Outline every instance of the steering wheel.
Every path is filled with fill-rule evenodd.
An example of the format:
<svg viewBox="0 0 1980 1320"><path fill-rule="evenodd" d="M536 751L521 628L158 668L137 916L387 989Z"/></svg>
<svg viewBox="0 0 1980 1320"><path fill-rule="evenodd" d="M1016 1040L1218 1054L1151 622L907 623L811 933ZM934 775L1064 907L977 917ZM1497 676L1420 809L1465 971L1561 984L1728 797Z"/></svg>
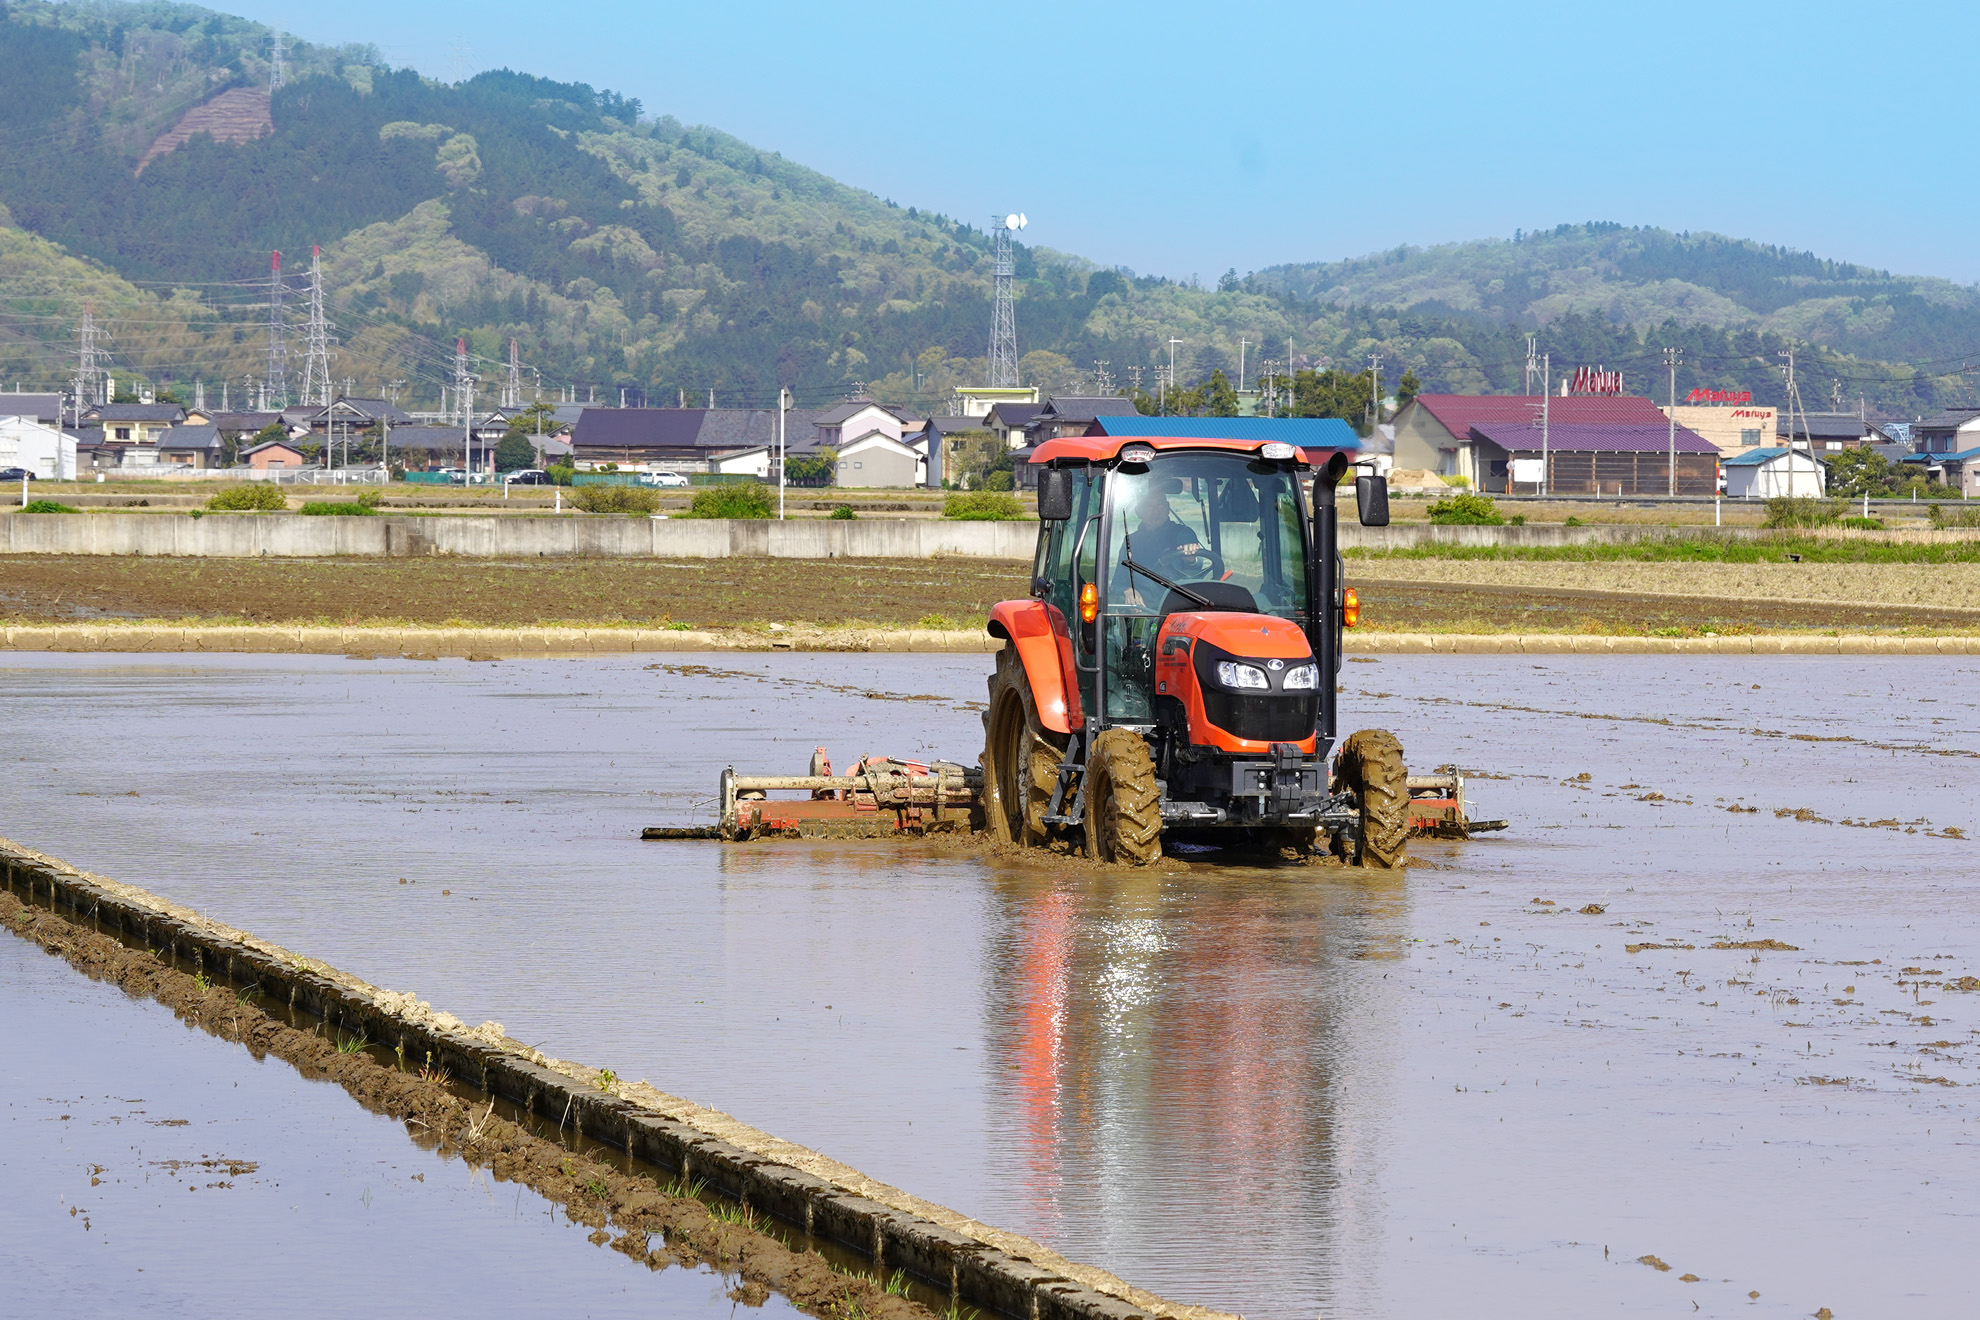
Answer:
<svg viewBox="0 0 1980 1320"><path fill-rule="evenodd" d="M1225 570L1221 554L1207 545L1200 545L1196 553L1188 554L1178 551L1173 556L1179 571L1176 576L1179 581L1222 580Z"/></svg>

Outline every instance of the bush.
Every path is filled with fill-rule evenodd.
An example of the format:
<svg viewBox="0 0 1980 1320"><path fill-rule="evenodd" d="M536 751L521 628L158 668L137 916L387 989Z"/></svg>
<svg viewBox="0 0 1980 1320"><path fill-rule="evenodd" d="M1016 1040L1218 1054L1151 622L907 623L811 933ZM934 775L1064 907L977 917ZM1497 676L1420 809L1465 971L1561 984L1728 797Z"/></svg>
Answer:
<svg viewBox="0 0 1980 1320"><path fill-rule="evenodd" d="M611 485L588 485L574 489L571 502L577 509L592 513L652 514L659 506L659 494L651 489L633 486Z"/></svg>
<svg viewBox="0 0 1980 1320"><path fill-rule="evenodd" d="M219 511L245 511L272 512L287 511L287 499L280 487L270 483L250 481L213 495L207 502L207 509Z"/></svg>
<svg viewBox="0 0 1980 1320"><path fill-rule="evenodd" d="M1564 526L1569 527L1578 527L1586 525L1584 521L1577 516L1571 515L1565 519Z"/></svg>
<svg viewBox="0 0 1980 1320"><path fill-rule="evenodd" d="M828 516L830 520L856 520L858 515L851 505L841 504L836 506Z"/></svg>
<svg viewBox="0 0 1980 1320"><path fill-rule="evenodd" d="M1505 520L1497 511L1494 501L1488 496L1466 493L1462 493L1433 503L1428 510L1430 522L1435 525L1503 525Z"/></svg>
<svg viewBox="0 0 1980 1320"><path fill-rule="evenodd" d="M1767 500L1765 506L1767 514L1762 526L1769 529L1816 528L1835 525L1843 514L1845 506L1840 501L1805 497L1775 497Z"/></svg>
<svg viewBox="0 0 1980 1320"><path fill-rule="evenodd" d="M1468 490L1471 484L1468 478L1461 475L1451 475L1441 478L1446 486L1463 490Z"/></svg>
<svg viewBox="0 0 1980 1320"><path fill-rule="evenodd" d="M993 492L1006 492L1014 489L1014 473L1007 469L997 469L984 474L982 490Z"/></svg>
<svg viewBox="0 0 1980 1320"><path fill-rule="evenodd" d="M375 516L377 512L373 504L360 501L309 501L304 503L299 511L303 516Z"/></svg>
<svg viewBox="0 0 1980 1320"><path fill-rule="evenodd" d="M1842 518L1839 524L1843 527L1856 530L1877 531L1886 530L1886 525L1882 519L1874 517L1856 516Z"/></svg>
<svg viewBox="0 0 1980 1320"><path fill-rule="evenodd" d="M708 519L766 519L773 516L775 502L769 487L762 482L750 481L703 487L695 492L687 516Z"/></svg>
<svg viewBox="0 0 1980 1320"><path fill-rule="evenodd" d="M1527 522L1527 516L1522 514L1512 516L1506 520L1507 525L1512 526L1524 526Z"/></svg>
<svg viewBox="0 0 1980 1320"><path fill-rule="evenodd" d="M1952 529L1980 527L1980 510L1970 509L1959 509L1950 512L1935 502L1928 507L1928 517L1933 528Z"/></svg>
<svg viewBox="0 0 1980 1320"><path fill-rule="evenodd" d="M80 509L62 504L53 500L43 499L37 499L23 506L19 511L23 513L79 513Z"/></svg>
<svg viewBox="0 0 1980 1320"><path fill-rule="evenodd" d="M1012 494L994 491L976 491L949 495L945 500L942 515L944 519L987 521L1011 521L1024 519L1025 515L1021 502Z"/></svg>
<svg viewBox="0 0 1980 1320"><path fill-rule="evenodd" d="M572 465L553 465L547 466L546 471L556 486L570 486L576 470Z"/></svg>

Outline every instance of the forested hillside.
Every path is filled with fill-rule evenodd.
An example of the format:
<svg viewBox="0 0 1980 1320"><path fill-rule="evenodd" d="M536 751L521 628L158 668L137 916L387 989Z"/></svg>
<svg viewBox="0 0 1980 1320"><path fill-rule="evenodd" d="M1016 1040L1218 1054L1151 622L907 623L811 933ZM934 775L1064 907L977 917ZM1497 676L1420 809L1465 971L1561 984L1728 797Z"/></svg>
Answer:
<svg viewBox="0 0 1980 1320"><path fill-rule="evenodd" d="M173 3L61 5L29 1L5 8L0 40L12 92L0 105L0 376L48 386L73 374L73 330L88 299L119 372L174 386L265 376L269 251L284 252L293 320L311 247L319 245L336 343L331 373L368 393L404 380L407 400L430 407L451 375L454 338L465 335L491 391L515 339L527 388L652 399L766 403L786 384L810 405L863 385L880 398L939 409L955 384L980 381L989 317L989 239L980 227L856 190L710 128L685 126L615 93L501 70L452 85L381 64L369 48L288 44L286 84L270 93L270 31L247 21ZM1518 389L1527 331L1538 329L1557 366L1605 364L1647 388L1664 342L1686 347L1683 386L1740 387L1778 396L1778 349L1799 341L1807 390L1906 415L1968 393L1958 372L1888 365L1951 358L1980 341L1980 295L1942 282L1900 278L1732 240L1599 225L1226 278L1214 289L1140 276L1041 248L1018 247L1019 333L1027 379L1049 389L1150 387L1174 337L1184 383L1243 368L1271 359L1360 371L1378 354L1388 383L1409 367L1427 389ZM292 395L302 375L299 343L287 369Z"/></svg>

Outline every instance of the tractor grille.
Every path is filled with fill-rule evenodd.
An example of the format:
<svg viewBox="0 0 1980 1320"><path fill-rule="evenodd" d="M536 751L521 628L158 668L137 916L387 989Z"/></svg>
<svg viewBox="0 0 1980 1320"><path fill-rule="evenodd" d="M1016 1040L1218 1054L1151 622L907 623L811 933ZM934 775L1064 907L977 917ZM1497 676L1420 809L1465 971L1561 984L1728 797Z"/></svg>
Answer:
<svg viewBox="0 0 1980 1320"><path fill-rule="evenodd" d="M1267 662L1233 654L1200 639L1192 649L1192 661L1208 720L1231 736L1250 741L1297 743L1314 735L1318 719L1318 690L1288 692L1283 689L1284 670L1267 670L1271 690L1237 692L1224 688L1214 675L1218 661L1232 660L1266 669Z"/></svg>
<svg viewBox="0 0 1980 1320"><path fill-rule="evenodd" d="M1203 694L1205 712L1211 723L1240 739L1271 742L1299 742L1313 735L1317 723L1316 698L1311 694L1291 695L1280 693L1261 693L1243 696L1208 688Z"/></svg>

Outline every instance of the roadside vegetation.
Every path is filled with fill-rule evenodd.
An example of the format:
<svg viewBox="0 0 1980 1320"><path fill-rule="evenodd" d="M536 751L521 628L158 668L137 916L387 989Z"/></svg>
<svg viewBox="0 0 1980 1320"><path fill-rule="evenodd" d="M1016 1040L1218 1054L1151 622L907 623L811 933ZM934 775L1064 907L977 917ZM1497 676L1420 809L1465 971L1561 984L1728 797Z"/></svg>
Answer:
<svg viewBox="0 0 1980 1320"><path fill-rule="evenodd" d="M207 502L207 510L225 512L279 512L287 510L287 499L280 487L268 482L245 482L214 494Z"/></svg>
<svg viewBox="0 0 1980 1320"><path fill-rule="evenodd" d="M1349 559L1548 561L1571 562L1686 562L1739 564L1780 562L1843 563L1898 564L1980 564L1980 540L1945 543L1917 543L1891 539L1817 537L1785 531L1770 537L1731 539L1686 536L1609 544L1554 546L1480 547L1439 544L1389 550L1348 549L1343 552Z"/></svg>
<svg viewBox="0 0 1980 1320"><path fill-rule="evenodd" d="M942 516L944 519L978 521L1013 521L1025 519L1027 515L1022 503L1015 495L1005 492L984 490L950 494L944 501Z"/></svg>

